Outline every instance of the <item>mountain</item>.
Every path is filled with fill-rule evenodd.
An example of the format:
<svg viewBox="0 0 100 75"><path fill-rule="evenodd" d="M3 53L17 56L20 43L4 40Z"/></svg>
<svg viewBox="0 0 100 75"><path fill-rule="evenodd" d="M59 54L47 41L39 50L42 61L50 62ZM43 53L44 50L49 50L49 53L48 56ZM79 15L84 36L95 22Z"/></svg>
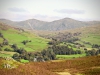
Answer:
<svg viewBox="0 0 100 75"><path fill-rule="evenodd" d="M44 30L52 30L56 31L61 30L72 29L81 27L89 25L87 23L79 21L72 19L68 18L64 18L64 19L57 20L52 22L50 22L46 25L43 26L42 29L44 28Z"/></svg>
<svg viewBox="0 0 100 75"><path fill-rule="evenodd" d="M25 29L32 29L36 30L40 28L42 28L40 27L48 22L46 22L40 21L35 19L31 19L23 21L12 21L5 19L0 19L0 23L1 22L5 23L11 26L19 27Z"/></svg>
<svg viewBox="0 0 100 75"><path fill-rule="evenodd" d="M4 19L0 19L0 22L6 23L12 26L21 27L19 28L27 29L31 30L29 29L36 30L42 30L55 31L64 30L68 29L66 30L70 29L81 28L81 27L93 25L100 24L100 21L93 21L85 22L76 20L69 18L66 18L62 19L50 22L46 22L34 19L31 19L23 21L12 21Z"/></svg>

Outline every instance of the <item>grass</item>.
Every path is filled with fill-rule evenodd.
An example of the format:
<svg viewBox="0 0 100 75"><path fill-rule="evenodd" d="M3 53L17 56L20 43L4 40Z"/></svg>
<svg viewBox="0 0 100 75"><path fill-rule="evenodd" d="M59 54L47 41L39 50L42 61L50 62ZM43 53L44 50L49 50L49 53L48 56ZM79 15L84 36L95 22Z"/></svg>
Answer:
<svg viewBox="0 0 100 75"><path fill-rule="evenodd" d="M87 50L92 50L93 48L92 47L93 44L97 44L100 45L100 34L88 33L87 34L82 34L81 36L78 37L81 39L78 41L75 42L85 46L86 49L87 48ZM89 42L90 44L85 44L84 42ZM95 50L97 50L96 48ZM75 50L74 48L73 49ZM90 45L90 44L92 44ZM81 50L82 50L82 49Z"/></svg>
<svg viewBox="0 0 100 75"><path fill-rule="evenodd" d="M20 59L21 63L28 63L30 61L22 59L21 60Z"/></svg>
<svg viewBox="0 0 100 75"><path fill-rule="evenodd" d="M20 48L23 48L28 51L37 51L42 50L48 47L48 44L47 44L49 40L45 39L35 35L35 34L30 33L25 31L26 32L21 32L17 30L11 29L6 30L4 31L5 30L0 30L0 33L1 31L5 39L6 38L11 46L13 44L18 44L16 45ZM31 40L31 42L29 42L25 45L22 43L24 40ZM0 42L2 42L2 39L0 39ZM3 50L5 49L4 47Z"/></svg>
<svg viewBox="0 0 100 75"><path fill-rule="evenodd" d="M3 52L5 48L6 50L6 48L11 50L12 51L14 50L8 45L6 45L2 47Z"/></svg>
<svg viewBox="0 0 100 75"><path fill-rule="evenodd" d="M85 44L82 42L83 40L82 38L82 41L78 41L75 42L78 43L85 46L85 47L89 48L93 47L92 46L88 44ZM86 43L86 40L85 41ZM87 40L87 42L88 42L88 41Z"/></svg>
<svg viewBox="0 0 100 75"><path fill-rule="evenodd" d="M81 40L86 42L90 42L92 44L96 44L100 45L100 35L96 34L84 34L86 35L82 35Z"/></svg>
<svg viewBox="0 0 100 75"><path fill-rule="evenodd" d="M11 57L11 55L9 54L1 54L0 52L0 57Z"/></svg>
<svg viewBox="0 0 100 75"><path fill-rule="evenodd" d="M86 56L86 54L77 54L73 55L57 55L55 56L59 59L70 59L82 57Z"/></svg>
<svg viewBox="0 0 100 75"><path fill-rule="evenodd" d="M2 37L1 39L0 37L0 43L4 42L3 41Z"/></svg>
<svg viewBox="0 0 100 75"><path fill-rule="evenodd" d="M0 57L12 57L14 53L15 54L17 52L12 52L4 51L0 51Z"/></svg>

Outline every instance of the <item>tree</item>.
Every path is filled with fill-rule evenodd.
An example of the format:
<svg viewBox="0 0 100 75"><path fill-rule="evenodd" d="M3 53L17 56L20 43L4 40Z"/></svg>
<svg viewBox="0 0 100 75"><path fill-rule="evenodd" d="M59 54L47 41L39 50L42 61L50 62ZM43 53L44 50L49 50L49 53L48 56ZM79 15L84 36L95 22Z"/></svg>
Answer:
<svg viewBox="0 0 100 75"><path fill-rule="evenodd" d="M79 54L82 54L81 50L77 50L78 55Z"/></svg>
<svg viewBox="0 0 100 75"><path fill-rule="evenodd" d="M2 51L1 47L0 46L0 51Z"/></svg>
<svg viewBox="0 0 100 75"><path fill-rule="evenodd" d="M24 58L25 60L29 60L29 58L30 58L28 54L26 54Z"/></svg>
<svg viewBox="0 0 100 75"><path fill-rule="evenodd" d="M18 61L20 61L19 54L17 53L13 55L12 58L13 58Z"/></svg>
<svg viewBox="0 0 100 75"><path fill-rule="evenodd" d="M93 57L96 53L96 51L95 50L91 50L91 54Z"/></svg>
<svg viewBox="0 0 100 75"><path fill-rule="evenodd" d="M37 56L37 61L39 62L43 61L43 56Z"/></svg>
<svg viewBox="0 0 100 75"><path fill-rule="evenodd" d="M0 47L3 47L3 44L0 43Z"/></svg>
<svg viewBox="0 0 100 75"><path fill-rule="evenodd" d="M53 53L53 49L49 48L48 49L46 53L46 54L48 57L49 58L51 59L49 60L54 60L56 56L54 52Z"/></svg>
<svg viewBox="0 0 100 75"><path fill-rule="evenodd" d="M27 43L32 41L30 40L31 41L26 40L25 40L22 42L25 46L26 44Z"/></svg>
<svg viewBox="0 0 100 75"><path fill-rule="evenodd" d="M18 49L17 45L15 44L14 43L11 47L16 50Z"/></svg>
<svg viewBox="0 0 100 75"><path fill-rule="evenodd" d="M9 44L7 40L5 38L3 41L3 45L8 45Z"/></svg>
<svg viewBox="0 0 100 75"><path fill-rule="evenodd" d="M86 56L91 56L91 54L89 53L87 53Z"/></svg>
<svg viewBox="0 0 100 75"><path fill-rule="evenodd" d="M44 56L44 60L47 61L51 59L47 56Z"/></svg>
<svg viewBox="0 0 100 75"><path fill-rule="evenodd" d="M24 48L21 48L16 51L17 52L20 54L26 54L27 53L25 49L24 51Z"/></svg>
<svg viewBox="0 0 100 75"><path fill-rule="evenodd" d="M95 54L95 55L99 55L99 50L97 50Z"/></svg>
<svg viewBox="0 0 100 75"><path fill-rule="evenodd" d="M34 61L34 53L28 53L29 57L30 62L31 61Z"/></svg>
<svg viewBox="0 0 100 75"><path fill-rule="evenodd" d="M0 33L0 37L4 38L3 37L3 36L1 32Z"/></svg>

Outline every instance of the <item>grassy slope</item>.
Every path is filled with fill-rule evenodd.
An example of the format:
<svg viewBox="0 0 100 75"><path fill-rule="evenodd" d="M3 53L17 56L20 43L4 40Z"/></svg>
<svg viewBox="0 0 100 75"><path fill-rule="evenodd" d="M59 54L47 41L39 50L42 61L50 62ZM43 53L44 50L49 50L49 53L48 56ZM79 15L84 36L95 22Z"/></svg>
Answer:
<svg viewBox="0 0 100 75"><path fill-rule="evenodd" d="M86 27L82 28L73 30L66 31L62 31L66 34L67 32L76 33L74 32L79 32L83 33L79 36L76 36L81 40L77 41L76 42L76 43L80 43L80 44L85 46L85 48L89 49L87 50L92 50L92 46L91 45L95 44L96 44L100 45L100 30L99 32L100 28L100 25L94 25L96 26ZM80 55L57 55L57 58L60 59L69 59L76 58L80 56L80 57L84 57L86 54L84 52L84 47L80 47L80 49L74 47L74 44L70 43L66 43L72 45L68 47L71 48L74 50L80 50L84 53ZM83 41L85 42L89 42L92 44L90 45L88 44L83 43ZM62 45L64 45L64 43L59 44ZM94 49L96 49L95 47Z"/></svg>
<svg viewBox="0 0 100 75"><path fill-rule="evenodd" d="M9 44L17 44L18 46L19 47L24 48L28 51L30 51L41 50L47 46L47 44L48 40L41 38L37 36L31 34L27 32L21 32L23 33L13 30L8 30L6 31L1 31L3 34L6 39L7 37L7 39L9 42ZM30 40L33 42L30 42L25 45L22 44L24 43L20 43L24 41L23 40Z"/></svg>
<svg viewBox="0 0 100 75"><path fill-rule="evenodd" d="M82 39L81 40L85 41L83 40L88 41L94 44L100 44L100 39L99 41L100 37L100 24L96 25L80 28L77 28L73 30L74 29L71 30L63 31L64 33L71 32L71 33L80 32L82 33L80 37L79 35L79 39L81 36Z"/></svg>
<svg viewBox="0 0 100 75"><path fill-rule="evenodd" d="M97 44L100 45L100 40L99 39L100 39L100 25L95 25L96 26L86 27L86 28L81 28L78 30L78 32L81 32L82 34L81 36L78 37L81 39L81 41L90 42L91 44ZM77 30L76 31L77 31Z"/></svg>
<svg viewBox="0 0 100 75"><path fill-rule="evenodd" d="M20 31L10 27L5 27L7 28L3 29L2 28L3 25L0 25L0 29L1 27L0 31L3 35L5 39L6 37L7 41L8 39L9 45L16 44L18 44L16 45L20 48L23 48L28 51L30 52L31 51L39 51L44 49L48 47L48 44L47 44L49 40L45 39L35 35L35 34L25 31L23 32ZM29 40L27 41L31 40L31 42L29 42L25 45L22 43L20 43L24 41L25 40ZM3 49L2 50L4 50L6 48L8 48L12 50L13 49L9 46L5 46L1 48ZM5 55L11 56L5 53L7 52L4 53L3 51L2 55L3 55L7 56ZM1 37L0 39L0 43L2 43L3 39Z"/></svg>
<svg viewBox="0 0 100 75"><path fill-rule="evenodd" d="M81 37L82 41L90 42L92 44L96 44L100 45L100 41L99 38L100 40L100 35L96 34L87 34Z"/></svg>
<svg viewBox="0 0 100 75"><path fill-rule="evenodd" d="M93 49L92 48L92 46L90 46L94 44L96 44L100 45L100 25L96 25L96 26L89 27L80 29L79 31L82 32L82 36L81 34L79 37L81 41L77 41L78 43L85 45L85 47L89 50ZM84 44L83 41L86 42L90 42L91 44L91 45L87 45L89 44Z"/></svg>

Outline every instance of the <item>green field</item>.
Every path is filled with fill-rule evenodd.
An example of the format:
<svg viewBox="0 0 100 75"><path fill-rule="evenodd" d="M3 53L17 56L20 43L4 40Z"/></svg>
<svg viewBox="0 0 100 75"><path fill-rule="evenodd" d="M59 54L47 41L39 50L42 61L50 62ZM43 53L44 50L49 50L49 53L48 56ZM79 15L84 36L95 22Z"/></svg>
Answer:
<svg viewBox="0 0 100 75"><path fill-rule="evenodd" d="M82 57L86 56L86 54L77 54L73 55L57 55L55 56L59 59L70 59Z"/></svg>
<svg viewBox="0 0 100 75"><path fill-rule="evenodd" d="M4 30L6 31L0 30L0 31L3 35L5 39L6 37L7 41L8 39L9 45L16 44L19 48L23 48L28 51L39 51L44 49L48 47L48 44L47 44L49 40L45 39L35 35L35 34L30 33L25 31L26 32L21 32L17 30L11 29L7 30ZM25 40L31 41L30 40L32 41L30 42L28 42L25 46L22 42ZM0 42L2 42L2 39L0 39ZM1 48L4 50L5 48L6 47ZM9 47L8 47L6 48L11 48Z"/></svg>
<svg viewBox="0 0 100 75"><path fill-rule="evenodd" d="M82 41L89 42L92 44L96 44L100 45L100 35L98 34L85 34L84 36L83 34L81 38L80 38Z"/></svg>
<svg viewBox="0 0 100 75"><path fill-rule="evenodd" d="M22 59L21 60L20 59L21 63L28 63L30 61Z"/></svg>

